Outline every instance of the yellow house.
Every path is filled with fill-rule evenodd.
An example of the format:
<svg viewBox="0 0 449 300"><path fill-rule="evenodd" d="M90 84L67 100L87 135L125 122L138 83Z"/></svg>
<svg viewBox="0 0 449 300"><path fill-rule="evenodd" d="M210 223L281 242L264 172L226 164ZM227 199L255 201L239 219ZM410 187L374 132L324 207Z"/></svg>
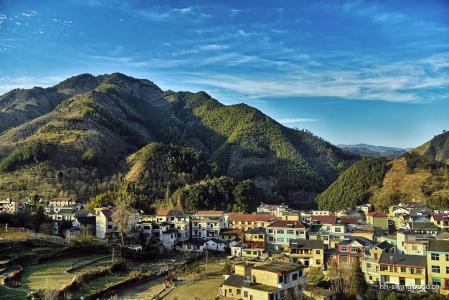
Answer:
<svg viewBox="0 0 449 300"><path fill-rule="evenodd" d="M449 230L449 215L441 214L434 214L433 216L432 214L430 221L434 224L440 228L444 230Z"/></svg>
<svg viewBox="0 0 449 300"><path fill-rule="evenodd" d="M384 241L377 244L373 246L366 251L364 256L362 256L361 263L361 268L365 276L367 283L372 284L378 285L380 282L380 273L379 275L380 267L379 263L382 253L390 253L394 251L394 246L389 243Z"/></svg>
<svg viewBox="0 0 449 300"><path fill-rule="evenodd" d="M244 232L244 241L248 248L253 248L266 249L267 243L267 236L266 229L262 227L258 227L256 228L250 229Z"/></svg>
<svg viewBox="0 0 449 300"><path fill-rule="evenodd" d="M426 257L418 255L410 255L394 253L383 253L379 261L380 269L379 273L380 277L380 285L393 284L405 288L405 286L420 287L426 284Z"/></svg>
<svg viewBox="0 0 449 300"><path fill-rule="evenodd" d="M368 213L366 216L366 220L367 224L369 224L373 225L374 228L378 228L386 230L388 230L388 216L382 212L374 211L375 212Z"/></svg>
<svg viewBox="0 0 449 300"><path fill-rule="evenodd" d="M225 275L225 280L219 290L221 296L233 299L262 300L271 300L284 299L289 291L293 293L298 293L302 275L302 267L296 264L284 263L270 263L257 266L250 264L243 263L235 266L235 274Z"/></svg>
<svg viewBox="0 0 449 300"><path fill-rule="evenodd" d="M289 247L286 251L285 249L286 254L289 258L290 262L296 263L299 262L306 267L312 267L321 268L324 263L324 242L321 240L313 240L297 239L295 240L291 240Z"/></svg>
<svg viewBox="0 0 449 300"><path fill-rule="evenodd" d="M421 255L425 256L426 254L427 249L428 245L428 240L414 240L410 241L404 241L403 244L403 250L404 254L417 255Z"/></svg>
<svg viewBox="0 0 449 300"><path fill-rule="evenodd" d="M428 279L428 285L440 285L440 293L445 295L449 295L449 241L445 240L430 240L427 252Z"/></svg>

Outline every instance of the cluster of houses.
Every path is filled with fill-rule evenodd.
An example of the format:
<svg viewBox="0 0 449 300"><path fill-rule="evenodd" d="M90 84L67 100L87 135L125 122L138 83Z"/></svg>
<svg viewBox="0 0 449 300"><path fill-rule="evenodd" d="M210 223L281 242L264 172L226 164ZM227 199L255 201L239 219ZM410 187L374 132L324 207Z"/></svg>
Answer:
<svg viewBox="0 0 449 300"><path fill-rule="evenodd" d="M432 287L443 294L449 294L449 212L433 210L421 204L401 204L390 207L388 212L373 211L373 207L368 204L334 213L327 211L296 211L285 205L275 205L261 204L254 213L228 213L212 210L186 213L176 210L161 210L151 216L138 211L129 218L129 231L156 242L165 251L201 252L206 251L225 252L245 263L226 279L220 291L223 296L237 298L258 293L249 289L258 286L265 290L267 299L278 299L286 291L287 283L297 282L295 273L298 269L292 270L292 265L301 266L307 273L310 268L327 270L331 264L337 264L339 268L351 268L355 260L359 260L367 282L375 286L390 285L407 286L416 289ZM104 207L89 211L82 210L80 205L68 197L58 197L48 202L44 210L57 224L63 221L72 221L72 228L67 231L66 237L71 238L81 234L95 236L100 239L110 239L118 234L113 221L113 208ZM267 260L275 255L285 257L284 270L281 263L264 268L247 263ZM270 278L270 272L276 273L272 289L264 278Z"/></svg>

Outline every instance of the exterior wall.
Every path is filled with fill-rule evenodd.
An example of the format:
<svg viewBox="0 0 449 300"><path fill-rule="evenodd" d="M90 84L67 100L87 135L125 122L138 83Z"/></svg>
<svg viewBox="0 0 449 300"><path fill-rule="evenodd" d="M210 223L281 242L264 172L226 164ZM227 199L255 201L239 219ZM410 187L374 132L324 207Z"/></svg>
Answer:
<svg viewBox="0 0 449 300"><path fill-rule="evenodd" d="M0 213L9 213L13 214L17 213L18 209L18 201L10 200L11 199L8 199L4 200L0 200Z"/></svg>
<svg viewBox="0 0 449 300"><path fill-rule="evenodd" d="M393 265L382 265L381 263L379 272L380 278L380 283L383 284L390 283L400 285L400 278L404 278L405 282L405 285L411 286L422 285L426 285L426 269L421 267L405 266L397 265L391 266Z"/></svg>
<svg viewBox="0 0 449 300"><path fill-rule="evenodd" d="M298 253L294 253L290 252L288 255L291 261L296 262L300 261L299 262L306 267L322 267L324 263L324 249L297 249Z"/></svg>
<svg viewBox="0 0 449 300"><path fill-rule="evenodd" d="M272 249L278 250L281 248L288 246L290 239L306 239L306 228L294 228L274 227L270 227L267 229L268 237L268 245L270 245Z"/></svg>
<svg viewBox="0 0 449 300"><path fill-rule="evenodd" d="M404 254L416 255L420 255L425 256L427 251L427 244L416 242L405 242L403 247L404 251L403 249Z"/></svg>
<svg viewBox="0 0 449 300"><path fill-rule="evenodd" d="M449 295L449 249L445 252L427 251L427 266L428 280L428 284L431 285L439 281L441 287L439 292L445 295ZM439 272L434 272L432 266L439 266ZM436 255L438 255L438 260L436 260Z"/></svg>

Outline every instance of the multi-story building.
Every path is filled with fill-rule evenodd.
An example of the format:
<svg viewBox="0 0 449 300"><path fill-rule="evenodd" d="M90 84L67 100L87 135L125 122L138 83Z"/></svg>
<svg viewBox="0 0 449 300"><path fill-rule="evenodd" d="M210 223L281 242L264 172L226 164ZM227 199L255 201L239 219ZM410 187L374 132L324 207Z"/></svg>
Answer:
<svg viewBox="0 0 449 300"><path fill-rule="evenodd" d="M79 212L75 214L74 222L73 220L72 225L72 229L73 229L79 232L80 234L94 236L96 231L96 218L95 214L88 212Z"/></svg>
<svg viewBox="0 0 449 300"><path fill-rule="evenodd" d="M299 262L305 267L323 268L324 262L324 244L322 240L314 240L296 239L294 240L290 240L290 244L288 248L285 252L289 258L289 261L295 263Z"/></svg>
<svg viewBox="0 0 449 300"><path fill-rule="evenodd" d="M284 204L276 205L269 204L265 204L261 203L261 205L256 209L257 213L266 213L279 217L281 214L290 210L288 206Z"/></svg>
<svg viewBox="0 0 449 300"><path fill-rule="evenodd" d="M398 251L401 253L417 251L424 251L425 247L428 243L430 239L433 239L433 236L430 234L422 234L414 233L408 230L399 230L396 234L396 243ZM416 254L425 255L422 253L414 253ZM418 244L422 244L421 248Z"/></svg>
<svg viewBox="0 0 449 300"><path fill-rule="evenodd" d="M75 198L64 196L58 196L48 201L48 206L59 207L70 206L74 206L76 203L74 199Z"/></svg>
<svg viewBox="0 0 449 300"><path fill-rule="evenodd" d="M57 222L68 221L73 222L75 219L75 215L79 208L73 205L68 205L66 206L46 206L44 209L44 213L57 223Z"/></svg>
<svg viewBox="0 0 449 300"><path fill-rule="evenodd" d="M336 258L338 265L342 267L350 267L354 263L357 258L358 261L362 257L366 250L370 248L373 244L373 242L365 238L361 237L350 237L343 240L338 244Z"/></svg>
<svg viewBox="0 0 449 300"><path fill-rule="evenodd" d="M199 211L195 214L191 216L192 238L197 238L208 239L214 237L219 237L220 230L227 227L226 224L223 211L216 211L213 210L209 211Z"/></svg>
<svg viewBox="0 0 449 300"><path fill-rule="evenodd" d="M303 282L302 277L302 269L298 264L282 263L272 263L256 266L249 264L242 263L235 266L235 274L226 276L225 280L219 290L220 295L228 298L237 299L260 300L277 300L284 299L289 291L298 293L300 284Z"/></svg>
<svg viewBox="0 0 449 300"><path fill-rule="evenodd" d="M374 228L383 230L387 230L389 229L388 220L388 216L384 213L378 211L374 211L367 214L366 215L366 220L367 224L371 224Z"/></svg>
<svg viewBox="0 0 449 300"><path fill-rule="evenodd" d="M435 214L431 216L430 221L435 225L441 229L447 231L449 230L449 215L445 214Z"/></svg>
<svg viewBox="0 0 449 300"><path fill-rule="evenodd" d="M260 227L266 227L277 220L278 218L268 213L247 214L241 213L231 213L228 218L228 227L237 229L246 230L255 228Z"/></svg>
<svg viewBox="0 0 449 300"><path fill-rule="evenodd" d="M367 283L374 285L379 285L380 281L380 274L379 276L380 267L379 263L382 253L394 253L395 247L387 242L381 242L374 245L365 251L364 255L362 255L360 263L361 263L361 268L365 276Z"/></svg>
<svg viewBox="0 0 449 300"><path fill-rule="evenodd" d="M116 228L112 221L112 210L108 208L96 208L95 210L96 222L96 234L97 238L104 239L110 238L114 236L117 232Z"/></svg>
<svg viewBox="0 0 449 300"><path fill-rule="evenodd" d="M422 286L426 284L426 256L410 255L394 253L383 253L379 261L380 269L379 273L380 277L380 284L383 285L390 284L402 286Z"/></svg>
<svg viewBox="0 0 449 300"><path fill-rule="evenodd" d="M428 285L437 285L441 287L439 291L441 294L448 295L449 293L449 240L430 240L427 253L427 263Z"/></svg>
<svg viewBox="0 0 449 300"><path fill-rule="evenodd" d="M279 220L267 226L268 242L268 247L270 251L279 251L281 250L289 245L290 240L295 239L306 239L308 226L300 221L291 221Z"/></svg>
<svg viewBox="0 0 449 300"><path fill-rule="evenodd" d="M258 228L250 229L244 232L244 240L247 247L248 248L257 249L261 249L265 250L267 247L267 233L265 228L261 227L256 227Z"/></svg>
<svg viewBox="0 0 449 300"><path fill-rule="evenodd" d="M0 213L7 213L14 214L18 212L19 204L17 200L7 199L3 200L0 200Z"/></svg>

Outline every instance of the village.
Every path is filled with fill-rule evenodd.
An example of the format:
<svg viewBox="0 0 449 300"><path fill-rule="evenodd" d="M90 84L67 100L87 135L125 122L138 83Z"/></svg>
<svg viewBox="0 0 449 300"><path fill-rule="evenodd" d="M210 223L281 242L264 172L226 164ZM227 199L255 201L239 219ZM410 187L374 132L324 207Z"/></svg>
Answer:
<svg viewBox="0 0 449 300"><path fill-rule="evenodd" d="M238 213L210 210L187 213L172 209L160 210L151 215L138 211L126 217L126 226L120 226L113 219L117 209L112 207L99 207L90 212L70 197L57 197L45 203L44 214L52 220L53 234L62 231L57 228L63 223L69 224L58 239L64 244L79 240L93 239L107 245L118 258L119 253L126 252L140 258L149 248L158 255L169 258L181 255L195 255L202 260L217 257L226 262L221 282L212 294L225 299L265 299L269 300L305 298L314 299L337 299L339 294L348 294L351 288L350 279L358 269L362 272L366 285L376 290L393 290L410 293L449 294L449 212L433 210L421 204L400 204L392 207L386 212L374 211L370 204L360 205L355 208L336 212L314 210L308 211L294 210L283 204L273 205L261 203L253 213ZM19 203L9 200L0 202L0 212L14 214L23 209ZM2 223L3 232L14 229ZM331 284L324 284L326 278L330 279Z"/></svg>

